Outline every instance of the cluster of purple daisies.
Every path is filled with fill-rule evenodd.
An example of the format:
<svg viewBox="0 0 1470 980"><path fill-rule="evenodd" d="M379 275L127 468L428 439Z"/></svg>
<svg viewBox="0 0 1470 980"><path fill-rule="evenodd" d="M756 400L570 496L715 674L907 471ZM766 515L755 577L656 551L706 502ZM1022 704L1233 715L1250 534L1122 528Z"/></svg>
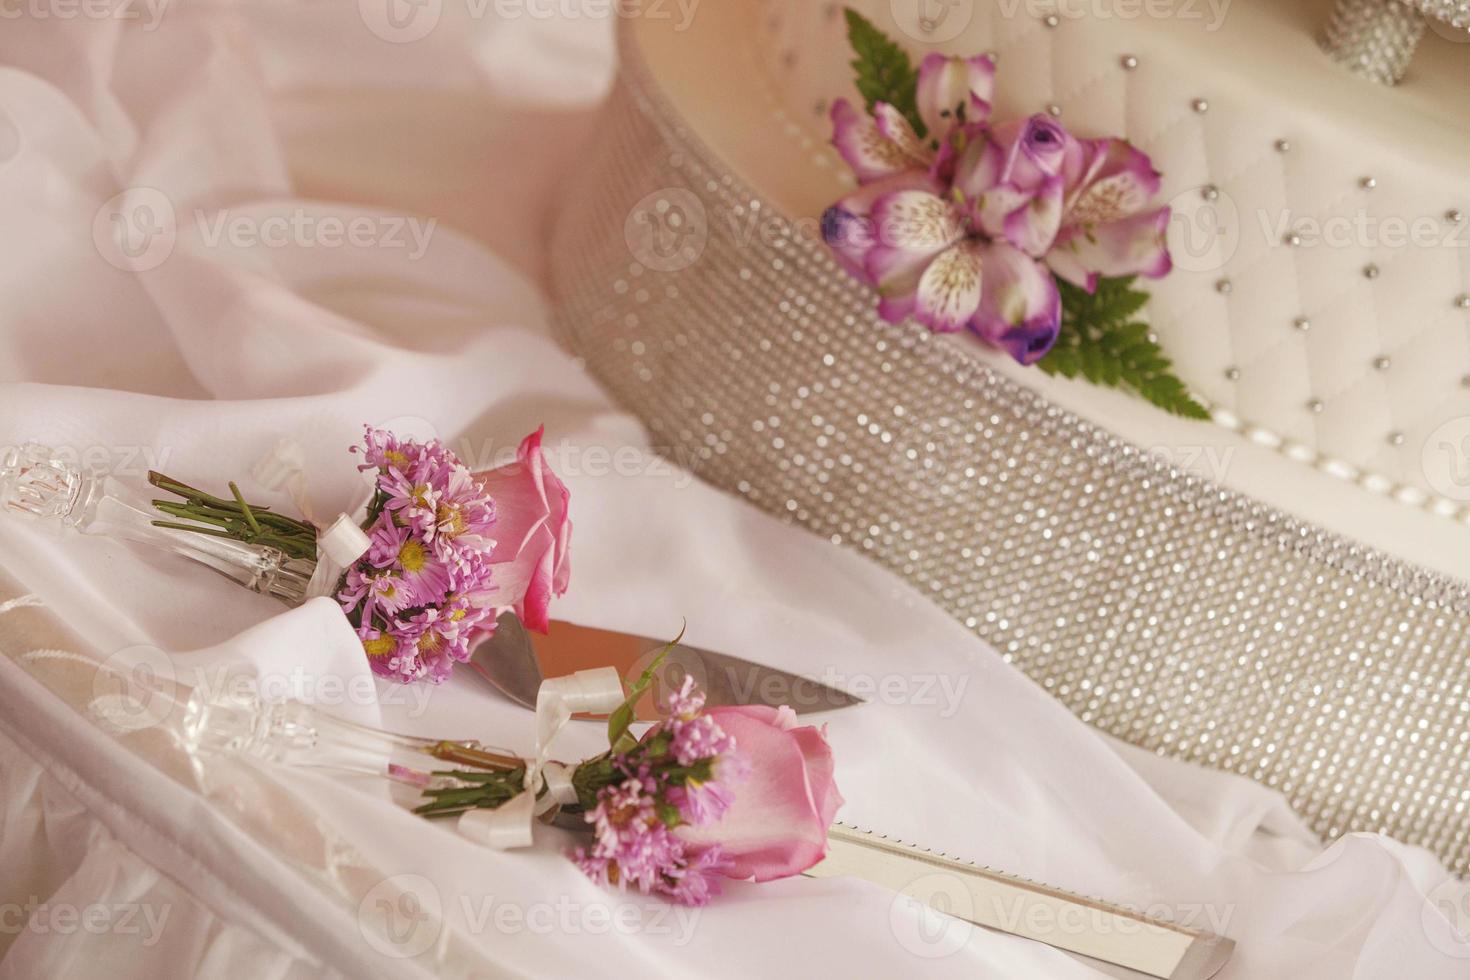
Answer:
<svg viewBox="0 0 1470 980"><path fill-rule="evenodd" d="M682 825L705 826L719 821L733 801L727 784L745 772L734 741L704 709L704 696L687 677L682 688L670 696L665 718L649 731L633 750L612 758L613 780L598 791L596 807L587 813L587 821L594 825L595 840L591 847L579 849L572 855L582 870L598 883L623 889L632 884L645 894L659 894L685 905L702 906L719 893L718 873L726 865L719 846L694 845L674 833Z"/></svg>
<svg viewBox="0 0 1470 980"><path fill-rule="evenodd" d="M488 558L494 543L489 535L497 519L494 501L467 467L437 440L421 443L399 440L387 431L367 427L361 471L377 469L376 491L369 507L370 550L347 571L338 599L357 630L374 672L404 682L424 679L438 684L448 677L455 663L468 660L473 633L485 629L495 609L475 599L490 588L491 568Z"/></svg>

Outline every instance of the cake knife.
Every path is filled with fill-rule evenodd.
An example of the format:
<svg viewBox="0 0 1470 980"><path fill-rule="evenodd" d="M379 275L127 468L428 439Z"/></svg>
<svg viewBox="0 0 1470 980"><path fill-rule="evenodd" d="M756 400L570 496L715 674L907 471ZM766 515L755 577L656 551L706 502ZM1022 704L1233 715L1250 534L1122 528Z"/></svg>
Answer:
<svg viewBox="0 0 1470 980"><path fill-rule="evenodd" d="M668 644L654 639L553 620L547 634L531 634L509 611L499 618L495 632L474 650L469 664L474 670L517 704L534 709L541 680L585 669L612 666L625 678L636 678ZM670 650L658 672L656 684L639 702L635 713L639 721L657 721L661 717L657 709L659 683L676 685L686 676L693 676L711 706L755 704L778 707L786 704L801 715L865 703L861 699L800 675L681 643Z"/></svg>
<svg viewBox="0 0 1470 980"><path fill-rule="evenodd" d="M1104 974L1122 978L1151 977L1160 980L1205 980L1218 974L1233 953L1235 942L1225 937L1157 919L1107 903L982 867L842 823L830 827L827 858L806 872L811 877L855 876L900 893L944 913L985 928L1037 941L1071 954Z"/></svg>
<svg viewBox="0 0 1470 980"><path fill-rule="evenodd" d="M1159 920L1113 905L968 863L878 834L839 823L831 826L827 858L806 872L811 877L855 876L895 891L974 925L1037 941L1073 955L1099 971L1114 977L1151 977L1160 980L1205 980L1216 975L1232 954L1235 944L1228 938ZM665 644L652 639L554 621L548 634L533 638L511 612L499 619L495 634L475 649L470 666L514 701L532 709L542 678L595 667L614 666L624 676L636 676ZM680 644L671 651L666 662L676 674L693 674L713 704L791 704L800 712L820 711L861 703L859 699L803 677L733 657ZM651 692L638 705L639 720L659 720Z"/></svg>

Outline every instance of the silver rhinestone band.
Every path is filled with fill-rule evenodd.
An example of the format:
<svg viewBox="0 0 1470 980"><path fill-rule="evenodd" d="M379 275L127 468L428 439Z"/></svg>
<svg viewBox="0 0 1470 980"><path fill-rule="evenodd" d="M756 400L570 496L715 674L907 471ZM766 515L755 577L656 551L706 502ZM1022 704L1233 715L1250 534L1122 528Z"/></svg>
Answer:
<svg viewBox="0 0 1470 980"><path fill-rule="evenodd" d="M811 229L785 220L700 144L663 100L628 43L622 77L603 117L600 140L557 226L554 281L559 331L616 398L645 421L657 445L703 478L834 542L856 549L906 578L1090 724L1136 745L1254 778L1283 792L1322 836L1372 829L1429 847L1460 872L1470 870L1470 592L1463 586L1392 560L1175 469L1160 456L1119 440L984 366L958 344L876 318L871 294L841 271Z"/></svg>
<svg viewBox="0 0 1470 980"><path fill-rule="evenodd" d="M1426 28L1424 17L1412 6L1399 0L1338 0L1321 38L1322 47L1337 61L1354 73L1383 84L1396 85L1405 74Z"/></svg>

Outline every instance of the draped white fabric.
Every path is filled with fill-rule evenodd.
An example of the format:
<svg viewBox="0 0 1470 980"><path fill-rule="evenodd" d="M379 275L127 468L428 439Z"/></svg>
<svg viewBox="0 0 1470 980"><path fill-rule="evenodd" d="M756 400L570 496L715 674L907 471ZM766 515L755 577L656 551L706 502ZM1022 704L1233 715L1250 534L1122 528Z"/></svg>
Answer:
<svg viewBox="0 0 1470 980"><path fill-rule="evenodd" d="M648 453L645 437L550 340L537 284L554 257L542 247L560 188L578 177L578 153L614 66L606 5L437 3L439 25L417 42L387 42L381 3L68 3L0 4L0 255L0 445L47 441L139 481L151 465L196 485L240 478L283 436L301 441L313 461L307 489L321 514L352 499L360 480L346 451L366 421L441 436L476 465L504 459L524 433L545 422L551 462L573 491L573 589L554 612L575 621L663 637L687 617L691 641L766 661L869 695L872 704L828 716L847 822L1227 933L1240 944L1229 978L1470 977L1470 946L1454 936L1447 912L1465 926L1470 898L1427 854L1369 835L1320 846L1275 795L1244 779L1197 770L1114 743L1081 724L918 594L858 557L749 509ZM494 854L407 814L371 784L290 770L277 779L385 875L420 875L441 902L449 933L481 957L481 975L880 976L1092 977L1099 974L1048 948L935 920L859 881L833 880L735 886L697 915L600 893L558 854L568 838L545 830L533 850ZM374 950L350 914L316 913L288 861L249 868L252 887L228 887L245 869L210 846L194 812L138 812L136 783L89 765L99 734L84 720L14 732L17 703L46 693L24 677L1 687L0 977L305 977L343 968L338 942ZM0 521L0 564L64 618L99 657L142 645L178 652L186 665L231 663L290 681L300 694L364 722L529 749L534 721L465 672L437 690L371 685L347 624L326 600L292 612L176 560ZM136 930L55 928L55 908L137 907ZM376 975L426 976L442 967L443 938L411 959L384 953L369 964ZM566 758L598 749L598 727L573 723L557 747ZM635 915L609 928L601 915L626 903ZM288 915L259 896L299 895Z"/></svg>

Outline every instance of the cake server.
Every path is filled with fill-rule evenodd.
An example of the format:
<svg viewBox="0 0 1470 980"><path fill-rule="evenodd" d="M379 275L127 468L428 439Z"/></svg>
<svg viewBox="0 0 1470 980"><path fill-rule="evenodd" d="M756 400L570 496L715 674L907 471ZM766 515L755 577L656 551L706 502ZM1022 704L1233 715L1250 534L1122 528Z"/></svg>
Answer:
<svg viewBox="0 0 1470 980"><path fill-rule="evenodd" d="M546 635L528 632L513 613L505 613L498 619L495 633L474 649L469 666L516 703L533 709L542 679L566 675L579 670L612 666L625 678L638 676L668 642L553 620ZM641 699L635 712L639 721L657 721L660 717L657 707L662 691L679 684L690 675L704 692L709 706L755 704L776 707L788 705L801 715L864 703L861 699L805 677L731 656L679 643L669 652L649 693Z"/></svg>
<svg viewBox="0 0 1470 980"><path fill-rule="evenodd" d="M1206 980L1217 975L1232 955L1235 942L1222 936L1153 918L1124 908L978 866L838 822L830 828L827 858L806 872L811 877L855 876L890 889L946 914L985 928L1037 941L1073 955L1104 974L1121 978L1150 977L1160 980ZM928 944L930 956L947 937L941 934L914 939Z"/></svg>
<svg viewBox="0 0 1470 980"><path fill-rule="evenodd" d="M1151 918L1120 907L968 863L839 823L830 828L828 857L805 873L813 877L855 876L893 890L974 925L1037 941L1074 955L1105 974L1118 977L1151 977L1160 980L1203 980L1215 976L1232 954L1234 942L1224 937ZM529 633L511 612L500 617L495 634L475 648L469 666L515 702L532 709L542 679L612 665L625 677L638 675L666 645L664 641L553 620L547 635ZM790 705L801 714L860 704L862 700L799 675L680 643L670 652L660 673L660 683L679 684L686 675L693 676L712 705L747 704ZM637 705L638 720L658 721L654 690Z"/></svg>

